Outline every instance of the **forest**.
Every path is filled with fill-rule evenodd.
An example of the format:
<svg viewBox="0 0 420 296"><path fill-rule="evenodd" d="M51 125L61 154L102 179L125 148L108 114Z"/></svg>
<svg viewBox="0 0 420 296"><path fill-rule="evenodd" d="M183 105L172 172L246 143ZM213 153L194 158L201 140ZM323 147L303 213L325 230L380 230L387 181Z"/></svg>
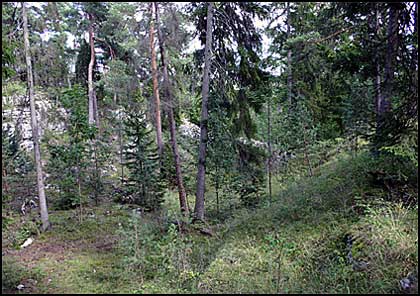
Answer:
<svg viewBox="0 0 420 296"><path fill-rule="evenodd" d="M2 294L139 294L255 294L418 294L418 47L417 2L2 2Z"/></svg>

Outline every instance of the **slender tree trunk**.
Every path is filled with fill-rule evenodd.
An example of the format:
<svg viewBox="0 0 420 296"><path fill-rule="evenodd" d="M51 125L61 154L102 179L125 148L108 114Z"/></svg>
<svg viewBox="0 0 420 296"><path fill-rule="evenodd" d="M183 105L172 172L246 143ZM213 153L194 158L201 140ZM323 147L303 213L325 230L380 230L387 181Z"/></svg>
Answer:
<svg viewBox="0 0 420 296"><path fill-rule="evenodd" d="M70 76L68 73L67 77L67 81L69 89L70 88L72 87Z"/></svg>
<svg viewBox="0 0 420 296"><path fill-rule="evenodd" d="M220 214L219 207L219 186L220 188L219 181L219 176L217 175L216 178L215 186L216 194L216 200L217 212L218 216ZM218 173L218 167L216 164L216 174L219 174Z"/></svg>
<svg viewBox="0 0 420 296"><path fill-rule="evenodd" d="M95 62L95 52L94 39L95 39L93 26L94 22L93 16L90 14L88 14L89 24L89 33L90 55L90 60L88 68L88 98L89 96L88 122L90 126L95 124L100 134L99 115L96 93L94 88L93 81L93 69ZM101 177L99 172L97 162L98 164L96 149L97 151L97 134L91 142L94 152L95 170L95 203L97 204L98 200L97 199L97 187ZM111 53L112 56L112 50Z"/></svg>
<svg viewBox="0 0 420 296"><path fill-rule="evenodd" d="M382 93L381 70L381 63L379 53L377 49L375 56L376 61L376 76L375 83L376 95L375 102L376 124L376 136L379 136L381 128L380 129L381 120L380 122L381 116L381 112L380 107L382 104L383 97ZM380 40L380 22L379 5L377 2L376 7L375 30L376 32L377 40ZM378 147L377 143L375 143L373 151L375 155L378 154ZM376 139L375 142L379 142Z"/></svg>
<svg viewBox="0 0 420 296"><path fill-rule="evenodd" d="M80 212L79 217L79 222L82 223L83 219L83 205L81 189L81 185L80 170L81 172L80 166L80 162L79 155L77 155L77 181L76 179L77 184L79 199L79 208Z"/></svg>
<svg viewBox="0 0 420 296"><path fill-rule="evenodd" d="M379 107L381 104L382 99L381 86L381 71L379 53L377 50L375 55L376 61L376 79L375 83L376 93L376 101L375 105L376 109L376 113L378 116L379 112ZM375 27L377 38L379 39L380 30L379 17L379 11L378 2L376 5L376 29Z"/></svg>
<svg viewBox="0 0 420 296"><path fill-rule="evenodd" d="M271 167L272 155L271 136L271 105L270 103L271 99L269 96L267 104L267 134L268 152L269 156L268 157L268 178L269 196L269 200L271 203L272 199L272 182Z"/></svg>
<svg viewBox="0 0 420 296"><path fill-rule="evenodd" d="M32 68L31 61L29 40L28 25L27 15L26 8L26 4L24 1L22 4L23 13L22 14L23 18L24 40L24 44L26 61L27 71L28 89L30 102L32 135L33 139L35 159L36 168L37 176L37 182L39 197L40 208L40 212L42 224L41 230L46 231L50 226L48 215L47 205L44 187L43 177L42 162L41 158L39 141L38 134L38 125L36 117L36 112L34 94L34 89Z"/></svg>
<svg viewBox="0 0 420 296"><path fill-rule="evenodd" d="M291 107L292 105L292 75L291 56L292 54L291 49L288 49L287 56L287 74L288 72L287 79L287 92L288 100ZM290 2L287 2L287 38L290 38L290 24L291 20L290 13Z"/></svg>
<svg viewBox="0 0 420 296"><path fill-rule="evenodd" d="M156 133L157 143L160 160L162 160L163 149L162 132L161 120L160 105L160 101L158 85L157 68L156 58L156 54L154 44L154 25L153 18L154 12L153 14L154 7L153 3L150 3L150 11L151 15L150 28L150 40L151 62L152 73L153 87L153 92L155 100L155 111L156 129Z"/></svg>
<svg viewBox="0 0 420 296"><path fill-rule="evenodd" d="M5 193L9 192L8 191L7 176L7 171L4 165L4 161L2 157L2 187Z"/></svg>
<svg viewBox="0 0 420 296"><path fill-rule="evenodd" d="M88 109L88 119L89 125L93 125L95 122L95 95L93 83L93 69L95 60L94 39L93 24L93 20L92 16L88 13L89 25L89 40L91 53L90 56L90 60L88 68L88 104L89 102Z"/></svg>
<svg viewBox="0 0 420 296"><path fill-rule="evenodd" d="M416 93L415 98L418 98L418 73L417 69L418 63L418 49L415 47L413 47L412 55L411 66L412 73L414 73L413 78L413 93ZM413 34L417 39L418 40L417 16L418 12L417 5L417 1L413 4L415 5L414 14L414 30Z"/></svg>
<svg viewBox="0 0 420 296"><path fill-rule="evenodd" d="M205 50L205 63L203 73L202 100L202 105L200 127L200 141L198 161L197 186L196 199L194 212L195 212L194 219L199 220L204 220L204 210L205 188L206 153L208 137L208 102L210 78L209 75L211 64L212 27L213 11L213 4L211 1L208 5L207 16L206 41Z"/></svg>
<svg viewBox="0 0 420 296"><path fill-rule="evenodd" d="M184 216L187 217L189 213L189 209L187 203L187 199L182 176L180 157L177 144L176 137L176 128L173 110L173 101L171 92L168 72L165 54L165 49L159 24L159 18L158 5L155 1L155 9L157 28L159 42L161 55L161 59L163 68L164 81L166 97L167 97L168 115L171 142L175 163L177 184L179 193L179 198L181 211Z"/></svg>
<svg viewBox="0 0 420 296"><path fill-rule="evenodd" d="M98 163L97 150L97 141L95 141L94 144L94 150L95 168L95 189L94 191L95 205L98 205L98 194L99 190L98 189L98 185L100 181L100 175Z"/></svg>
<svg viewBox="0 0 420 296"><path fill-rule="evenodd" d="M119 152L120 156L121 174L121 184L123 184L124 180L124 173L123 156L123 152L122 135L122 129L121 124L120 122L119 131Z"/></svg>
<svg viewBox="0 0 420 296"><path fill-rule="evenodd" d="M94 119L97 128L100 135L100 131L99 114L99 109L97 103L96 91L94 89L93 92L93 103Z"/></svg>
<svg viewBox="0 0 420 296"><path fill-rule="evenodd" d="M117 119L119 124L118 125L118 131L117 135L118 147L119 161L121 168L121 177L120 181L121 185L123 184L124 176L123 154L123 145L122 141L123 141L122 137L123 121L121 115L121 111L117 104L118 102L118 97L116 93L114 93L114 105L116 110L118 110L118 115Z"/></svg>
<svg viewBox="0 0 420 296"><path fill-rule="evenodd" d="M307 129L307 128L305 125L303 129L304 145L304 156L308 166L309 176L311 177L313 176L312 165L309 157L308 148L307 150L308 144L306 135Z"/></svg>

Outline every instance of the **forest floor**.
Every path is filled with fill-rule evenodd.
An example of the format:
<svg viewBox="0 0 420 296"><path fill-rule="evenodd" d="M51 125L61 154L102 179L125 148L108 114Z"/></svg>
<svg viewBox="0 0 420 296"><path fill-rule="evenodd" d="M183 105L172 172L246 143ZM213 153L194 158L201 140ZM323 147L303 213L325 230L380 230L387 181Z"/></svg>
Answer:
<svg viewBox="0 0 420 296"><path fill-rule="evenodd" d="M418 214L416 206L407 207L401 202L379 201L372 196L384 193L373 186L362 176L367 172L375 168L363 155L353 160L346 156L329 162L312 178L307 177L276 185L274 192L275 200L255 209L236 209L227 220L214 222L211 226L215 236L204 236L194 232L184 236L183 241L169 234L162 222L146 218L141 220L135 235L136 264L129 263L130 253L122 242L126 239L121 226L129 225L133 215L132 208L112 203L107 203L84 209L83 221L79 220L78 210L52 211L49 216L53 226L49 232L31 236L35 242L23 249L18 248L31 232L31 216L8 216L7 231L2 231L2 293L402 293L416 293L418 270ZM157 235L149 237L151 228ZM401 281L406 281L407 287L403 289ZM20 290L15 287L21 284L25 287Z"/></svg>
<svg viewBox="0 0 420 296"><path fill-rule="evenodd" d="M121 267L121 255L116 247L119 237L116 233L119 223L128 218L128 212L124 210L119 210L114 206L111 212L109 205L102 205L98 207L85 209L86 213L84 220L80 224L77 211L73 210L50 212L50 220L53 226L51 230L38 236L34 236L34 242L26 248L12 247L3 248L3 258L7 258L5 264L10 266L11 270L6 272L14 273L15 280L21 278L17 284L21 284L25 287L20 291L13 289L6 292L41 293L85 293L90 291L95 293L120 292L124 290L113 281L108 281L106 277L112 277L113 269ZM126 283L120 283L127 287Z"/></svg>

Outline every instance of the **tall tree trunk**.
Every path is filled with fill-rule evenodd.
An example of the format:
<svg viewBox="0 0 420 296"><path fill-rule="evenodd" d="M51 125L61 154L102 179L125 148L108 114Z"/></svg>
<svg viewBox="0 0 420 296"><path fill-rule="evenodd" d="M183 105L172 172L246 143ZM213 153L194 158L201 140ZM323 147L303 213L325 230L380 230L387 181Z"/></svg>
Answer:
<svg viewBox="0 0 420 296"><path fill-rule="evenodd" d="M219 207L219 187L220 187L219 183L220 179L219 181L218 169L218 165L216 163L216 180L215 184L216 198L216 204L217 212L218 216L220 214Z"/></svg>
<svg viewBox="0 0 420 296"><path fill-rule="evenodd" d="M80 166L80 162L79 155L77 155L77 176L76 181L78 190L79 202L79 207L80 213L79 218L79 222L82 223L83 219L83 203L81 189L81 182L80 173L81 169Z"/></svg>
<svg viewBox="0 0 420 296"><path fill-rule="evenodd" d="M27 71L28 90L29 94L30 104L31 121L32 133L34 148L35 160L37 176L37 182L39 197L40 208L40 212L42 224L41 230L44 231L48 229L50 225L48 217L48 213L45 193L44 188L42 164L38 134L38 125L36 117L36 111L34 97L34 89L32 68L31 61L29 40L28 25L27 15L26 8L26 3L23 1L22 6L23 11L22 11L24 35L24 45L26 61Z"/></svg>
<svg viewBox="0 0 420 296"><path fill-rule="evenodd" d="M194 219L197 220L204 220L205 183L206 155L208 136L208 102L210 78L209 75L211 64L212 29L213 9L213 2L208 3L207 18L206 39L205 50L205 63L203 72L202 103L200 127L200 141L198 161L197 186L195 207L194 212L195 212Z"/></svg>
<svg viewBox="0 0 420 296"><path fill-rule="evenodd" d="M387 48L385 68L384 93L381 103L378 107L380 117L391 110L391 98L393 94L394 75L395 67L396 56L398 44L398 17L399 11L397 7L398 4L390 3L389 14L388 26L387 31Z"/></svg>
<svg viewBox="0 0 420 296"><path fill-rule="evenodd" d="M93 83L93 69L95 62L95 48L94 41L95 39L93 26L94 22L93 16L90 14L88 14L89 24L89 33L90 55L90 60L88 68L88 95L89 99L88 120L89 125L91 126L95 124L97 128L100 134L99 115L96 94ZM98 201L97 199L98 194L97 190L98 182L100 182L101 175L99 169L98 171L97 147L98 139L95 133L95 138L91 141L91 145L94 151L93 156L95 163L95 199L96 205Z"/></svg>
<svg viewBox="0 0 420 296"><path fill-rule="evenodd" d="M415 73L413 78L413 91L417 94L418 88L417 89L418 81L418 71L416 70L418 65L418 50L414 45L413 47L412 56L411 67L412 73ZM413 34L418 41L417 15L418 13L417 5L417 1L413 4L415 5L414 14L414 29ZM415 95L416 99L419 96Z"/></svg>
<svg viewBox="0 0 420 296"><path fill-rule="evenodd" d="M93 125L95 122L95 95L93 83L93 70L95 59L94 41L93 22L93 17L89 14L88 13L89 25L89 32L90 54L90 60L88 68L88 104L89 102L88 109L88 119L89 125Z"/></svg>
<svg viewBox="0 0 420 296"><path fill-rule="evenodd" d="M288 49L287 56L287 92L288 100L291 107L292 105L292 75L291 56L292 54L291 49ZM287 38L290 38L290 24L291 20L290 11L290 2L287 2Z"/></svg>
<svg viewBox="0 0 420 296"><path fill-rule="evenodd" d="M155 11L159 44L160 46L161 58L163 69L165 91L167 99L169 128L170 132L171 144L173 152L175 163L177 184L179 193L179 198L181 211L184 216L188 216L189 212L186 195L185 189L183 183L180 158L176 138L176 127L173 110L173 101L171 92L165 52L164 42L162 36L159 24L159 19L158 4L159 3L155 2Z"/></svg>
<svg viewBox="0 0 420 296"><path fill-rule="evenodd" d="M384 137L386 133L385 130L386 129L385 125L387 116L391 111L391 101L394 91L394 76L396 57L398 45L398 31L399 27L398 23L399 11L399 3L389 3L387 34L387 48L385 62L385 75L383 83L382 93L378 97L376 122L377 120L376 133L376 138L374 150L375 154L377 154L380 147L385 139Z"/></svg>
<svg viewBox="0 0 420 296"><path fill-rule="evenodd" d="M122 125L121 120L119 127L118 133L119 143L119 154L120 158L121 174L121 184L124 184L124 172L123 155L123 151L122 134Z"/></svg>
<svg viewBox="0 0 420 296"><path fill-rule="evenodd" d="M375 103L377 117L379 114L379 107L381 104L382 99L381 84L381 71L379 53L377 50L375 55L376 61L376 79L375 83L376 93L376 101ZM379 5L377 2L376 7L376 18L375 22L376 22L375 26L377 26L375 28L377 39L379 39L380 30L379 17Z"/></svg>
<svg viewBox="0 0 420 296"><path fill-rule="evenodd" d="M267 133L268 153L268 169L267 167L268 173L269 198L270 203L272 200L272 175L271 171L272 157L271 133L271 106L270 101L271 103L271 97L268 98L267 107Z"/></svg>
<svg viewBox="0 0 420 296"><path fill-rule="evenodd" d="M156 134L158 150L160 159L162 159L163 148L162 133L161 120L160 105L160 101L158 85L157 68L156 58L156 54L154 44L154 25L153 18L154 12L153 14L154 7L153 3L150 3L150 12L151 16L150 27L150 40L151 62L152 72L153 88L153 92L155 100L155 110L156 130Z"/></svg>

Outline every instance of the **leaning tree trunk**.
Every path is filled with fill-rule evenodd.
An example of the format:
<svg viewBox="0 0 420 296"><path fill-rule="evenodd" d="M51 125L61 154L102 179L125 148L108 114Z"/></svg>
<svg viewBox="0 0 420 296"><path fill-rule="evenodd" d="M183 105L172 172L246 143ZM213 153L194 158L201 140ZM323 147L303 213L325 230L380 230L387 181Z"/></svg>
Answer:
<svg viewBox="0 0 420 296"><path fill-rule="evenodd" d="M209 75L211 64L212 27L213 11L213 4L211 1L208 5L207 18L206 38L205 53L205 63L203 73L202 100L202 105L200 127L200 141L198 163L197 184L196 199L194 213L195 211L194 220L204 220L205 181L206 159L206 153L208 137L208 105L209 87L210 79Z"/></svg>
<svg viewBox="0 0 420 296"><path fill-rule="evenodd" d="M27 15L26 8L26 3L24 1L22 4L23 30L24 28L24 45L26 61L27 73L28 89L30 104L32 135L33 139L35 160L37 176L37 183L39 196L40 210L41 219L42 223L41 230L46 231L50 225L48 217L48 213L45 193L44 188L43 175L41 159L40 148L38 135L38 125L36 117L36 111L34 97L34 88L32 68L31 61L29 40L28 25Z"/></svg>
<svg viewBox="0 0 420 296"><path fill-rule="evenodd" d="M153 92L155 100L155 111L156 129L156 133L157 143L160 160L162 160L163 149L162 132L161 122L160 103L159 91L158 86L157 69L156 58L156 54L154 44L154 30L153 15L153 11L154 5L150 2L150 11L151 15L150 28L150 39L151 61L152 74L153 86Z"/></svg>
<svg viewBox="0 0 420 296"><path fill-rule="evenodd" d="M175 161L176 175L177 184L179 193L179 198L181 211L184 216L187 217L189 213L187 202L186 194L183 182L180 157L177 144L176 137L176 128L173 110L173 104L172 95L170 87L169 77L168 73L167 64L165 56L165 49L159 24L159 18L158 5L155 1L155 9L157 28L159 42L160 48L163 71L165 90L166 95L167 99L168 113L168 117L170 133L171 144Z"/></svg>

